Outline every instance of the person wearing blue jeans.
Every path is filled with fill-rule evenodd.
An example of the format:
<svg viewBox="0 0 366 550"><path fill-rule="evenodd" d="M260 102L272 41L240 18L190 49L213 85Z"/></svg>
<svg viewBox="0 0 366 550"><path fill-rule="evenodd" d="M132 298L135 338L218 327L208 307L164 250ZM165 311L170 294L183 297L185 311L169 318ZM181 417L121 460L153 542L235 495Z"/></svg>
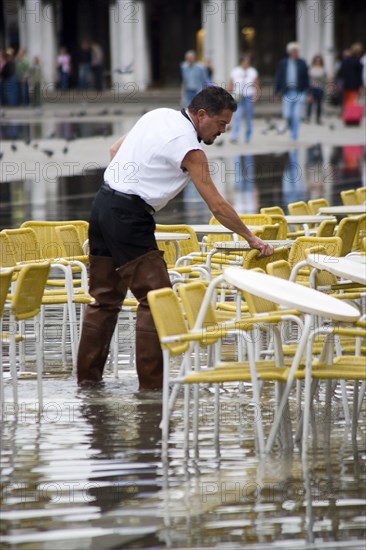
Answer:
<svg viewBox="0 0 366 550"><path fill-rule="evenodd" d="M292 42L287 45L287 57L281 60L276 74L275 83L275 98L282 97L282 113L287 122L290 132L291 139L296 142L298 135L305 97L309 92L309 81L308 68L306 63L303 59L299 58L299 46L296 42Z"/></svg>
<svg viewBox="0 0 366 550"><path fill-rule="evenodd" d="M246 127L245 128L245 142L248 143L250 141L252 133L253 105L257 98L259 87L258 74L257 70L250 65L250 56L246 55L241 58L241 64L233 69L230 76L230 81L228 90L233 94L237 102L238 107L233 116L233 128L231 140L232 143L238 143L241 122L245 114Z"/></svg>

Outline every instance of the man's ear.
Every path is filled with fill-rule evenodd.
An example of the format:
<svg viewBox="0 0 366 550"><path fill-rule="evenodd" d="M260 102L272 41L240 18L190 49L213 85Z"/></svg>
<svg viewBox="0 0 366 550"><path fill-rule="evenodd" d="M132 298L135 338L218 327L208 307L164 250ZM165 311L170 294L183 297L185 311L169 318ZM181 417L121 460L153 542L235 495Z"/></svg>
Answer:
<svg viewBox="0 0 366 550"><path fill-rule="evenodd" d="M197 111L197 115L196 116L200 119L201 119L207 115L206 111L204 111L206 110L202 108Z"/></svg>

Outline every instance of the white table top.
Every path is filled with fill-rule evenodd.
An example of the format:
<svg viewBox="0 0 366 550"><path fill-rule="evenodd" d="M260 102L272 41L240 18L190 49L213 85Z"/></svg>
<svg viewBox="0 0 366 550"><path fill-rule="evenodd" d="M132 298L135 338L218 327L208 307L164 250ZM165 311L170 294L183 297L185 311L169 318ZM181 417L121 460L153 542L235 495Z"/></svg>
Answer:
<svg viewBox="0 0 366 550"><path fill-rule="evenodd" d="M231 234L234 232L222 225L216 224L194 224L190 226L196 233L203 234L213 233L216 234Z"/></svg>
<svg viewBox="0 0 366 550"><path fill-rule="evenodd" d="M239 268L232 267L224 269L224 278L230 284L238 288L249 292L257 296L305 313L321 316L330 319L341 321L356 321L360 316L358 309L343 301L339 300L319 291L315 290L287 280L265 274Z"/></svg>
<svg viewBox="0 0 366 550"><path fill-rule="evenodd" d="M322 221L327 220L333 220L335 216L327 215L286 215L285 218L288 224L320 224Z"/></svg>
<svg viewBox="0 0 366 550"><path fill-rule="evenodd" d="M335 275L354 282L366 285L366 263L359 263L358 261L354 261L341 257L333 257L325 255L313 254L309 254L307 257L307 263L314 268L325 270Z"/></svg>
<svg viewBox="0 0 366 550"><path fill-rule="evenodd" d="M239 241L230 241L214 242L213 247L218 250L241 251L250 250L251 248L248 242L244 240ZM265 240L265 242L276 248L284 246L287 247L291 247L295 241L289 240Z"/></svg>
<svg viewBox="0 0 366 550"><path fill-rule="evenodd" d="M155 232L155 237L156 241L173 241L186 240L190 238L190 236L188 233L168 232Z"/></svg>
<svg viewBox="0 0 366 550"><path fill-rule="evenodd" d="M320 214L341 215L346 215L351 214L357 215L366 214L366 205L365 204L361 205L344 205L336 206L322 207L318 210Z"/></svg>
<svg viewBox="0 0 366 550"><path fill-rule="evenodd" d="M222 225L216 224L194 224L190 226L196 233L201 234L233 234L234 232ZM262 226L252 225L246 225L251 230L255 230L262 229Z"/></svg>

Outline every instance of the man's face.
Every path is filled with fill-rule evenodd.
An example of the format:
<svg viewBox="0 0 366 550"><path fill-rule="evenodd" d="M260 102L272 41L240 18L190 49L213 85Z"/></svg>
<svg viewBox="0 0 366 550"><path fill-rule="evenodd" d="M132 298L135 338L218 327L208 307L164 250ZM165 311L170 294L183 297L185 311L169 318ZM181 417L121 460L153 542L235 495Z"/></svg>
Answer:
<svg viewBox="0 0 366 550"><path fill-rule="evenodd" d="M230 122L233 114L231 110L227 109L222 110L220 113L212 116L209 116L204 109L200 109L197 114L197 131L198 135L206 145L212 145L217 137L226 132L226 127Z"/></svg>

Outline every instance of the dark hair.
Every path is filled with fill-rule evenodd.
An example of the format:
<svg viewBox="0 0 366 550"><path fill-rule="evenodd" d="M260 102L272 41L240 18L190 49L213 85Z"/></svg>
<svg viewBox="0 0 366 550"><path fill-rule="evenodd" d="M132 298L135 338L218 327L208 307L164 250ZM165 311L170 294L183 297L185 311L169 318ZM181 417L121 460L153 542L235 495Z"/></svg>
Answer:
<svg viewBox="0 0 366 550"><path fill-rule="evenodd" d="M227 109L233 112L237 111L237 105L231 94L221 87L217 86L208 86L195 95L188 107L189 111L195 114L201 109L205 110L208 116L213 116L219 114L222 110Z"/></svg>

